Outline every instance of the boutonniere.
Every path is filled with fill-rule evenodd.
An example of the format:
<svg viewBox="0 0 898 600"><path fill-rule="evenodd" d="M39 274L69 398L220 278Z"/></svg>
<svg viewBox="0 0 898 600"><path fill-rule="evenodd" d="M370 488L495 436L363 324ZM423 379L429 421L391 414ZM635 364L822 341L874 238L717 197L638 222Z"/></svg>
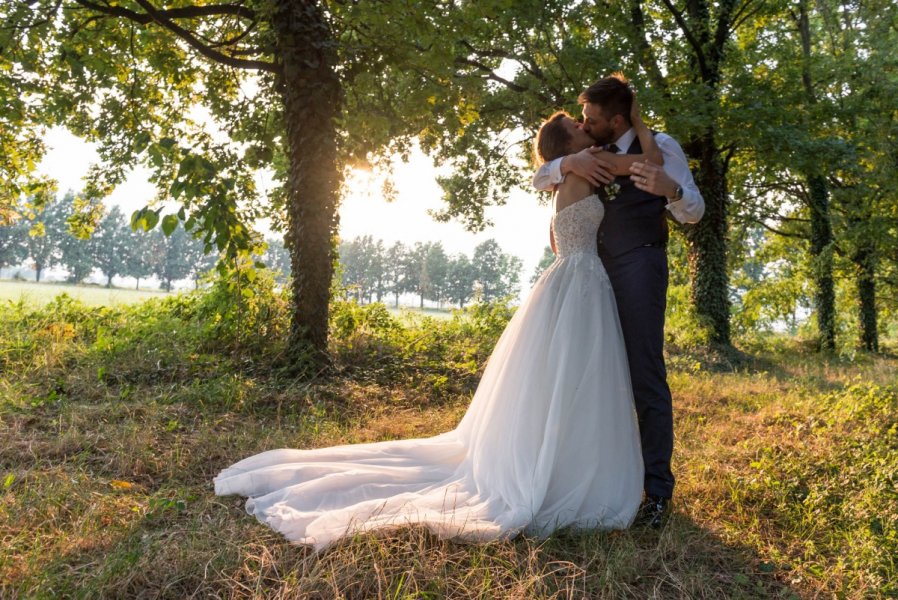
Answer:
<svg viewBox="0 0 898 600"><path fill-rule="evenodd" d="M606 197L606 201L610 202L614 200L622 187L617 183L613 181L609 183L604 185L603 187Z"/></svg>

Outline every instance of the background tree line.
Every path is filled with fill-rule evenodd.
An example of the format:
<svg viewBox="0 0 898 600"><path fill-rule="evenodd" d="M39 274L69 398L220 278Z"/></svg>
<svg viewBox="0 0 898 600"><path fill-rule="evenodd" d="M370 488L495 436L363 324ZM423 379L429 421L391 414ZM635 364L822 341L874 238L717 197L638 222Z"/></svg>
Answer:
<svg viewBox="0 0 898 600"><path fill-rule="evenodd" d="M476 297L483 301L490 302L518 294L522 261L517 257L503 252L495 240L489 239L478 245L470 257L462 253L449 256L440 242L418 242L410 246L399 241L387 248L383 242L367 235L342 243L338 248L340 281L348 296L361 302L382 301L386 298L392 298L393 305L399 307L399 297L404 294L413 294L419 297L419 306L423 308L426 299L442 306L446 301L462 308Z"/></svg>
<svg viewBox="0 0 898 600"><path fill-rule="evenodd" d="M12 225L0 226L0 267L27 265L35 270L35 280L39 282L46 269L61 267L67 271L67 282L80 284L97 270L105 277L107 287L111 287L113 278L118 276L135 278L138 289L142 279L154 276L159 280L163 289L170 291L174 281L188 279L196 281L216 265L218 254L206 254L204 244L180 227L166 233L157 228L148 232L141 229L134 230L129 221L117 206L107 211L94 211L94 226L87 232L72 226L74 195L69 193L59 199L48 201L38 212L24 207L20 209L25 216Z"/></svg>
<svg viewBox="0 0 898 600"><path fill-rule="evenodd" d="M109 288L116 276L135 278L138 289L142 280L155 275L164 290L171 291L174 280L194 279L195 284L215 266L219 256L214 252L207 254L204 242L179 226L169 230L135 228L118 207L94 212L91 231L78 230L78 220L73 220L75 195L70 193L45 203L41 210L30 210L27 206L19 207L24 217L14 224L0 227L0 267L13 267L25 264L35 270L35 280L39 282L48 268L64 268L69 283L81 283L96 271L101 272ZM381 301L391 296L396 307L402 294L417 294L421 308L426 300L442 304L449 302L462 308L477 295L481 300L490 302L518 294L522 261L517 257L504 253L494 239L487 240L476 247L471 258L461 253L450 257L439 242L418 242L411 246L398 242L389 247L367 235L339 244L339 278L348 295L362 302ZM290 256L281 240L269 239L256 257L277 273L278 280L285 284L291 273Z"/></svg>

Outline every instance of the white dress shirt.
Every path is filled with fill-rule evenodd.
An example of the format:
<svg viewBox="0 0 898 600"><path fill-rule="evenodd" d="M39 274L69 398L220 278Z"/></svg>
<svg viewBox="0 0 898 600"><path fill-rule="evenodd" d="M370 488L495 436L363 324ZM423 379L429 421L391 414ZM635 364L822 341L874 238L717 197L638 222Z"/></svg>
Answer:
<svg viewBox="0 0 898 600"><path fill-rule="evenodd" d="M664 159L663 168L666 174L683 188L683 198L677 201L669 201L666 208L679 223L696 223L703 217L705 206L704 201L689 169L687 159L678 142L666 133L655 133L655 139ZM540 191L552 191L564 178L561 169L561 157L540 166L533 179L533 186ZM619 147L617 154L625 154L637 136L634 129L630 128L614 142Z"/></svg>

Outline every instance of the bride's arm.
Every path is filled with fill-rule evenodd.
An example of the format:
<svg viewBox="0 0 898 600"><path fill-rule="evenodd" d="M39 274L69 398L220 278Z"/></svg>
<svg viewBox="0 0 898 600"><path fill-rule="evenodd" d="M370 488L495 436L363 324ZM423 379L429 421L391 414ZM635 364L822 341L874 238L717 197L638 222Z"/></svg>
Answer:
<svg viewBox="0 0 898 600"><path fill-rule="evenodd" d="M631 122L637 134L643 153L640 162L651 162L659 166L664 164L664 159L661 151L655 140L651 131L642 120L640 108L636 96L634 95L631 108Z"/></svg>
<svg viewBox="0 0 898 600"><path fill-rule="evenodd" d="M643 152L639 154L616 154L604 151L596 155L612 165L612 173L617 176L627 176L631 174L630 167L634 162L650 162L660 166L664 164L664 159L651 131L642 120L638 103L634 96L631 111L631 122L639 140Z"/></svg>

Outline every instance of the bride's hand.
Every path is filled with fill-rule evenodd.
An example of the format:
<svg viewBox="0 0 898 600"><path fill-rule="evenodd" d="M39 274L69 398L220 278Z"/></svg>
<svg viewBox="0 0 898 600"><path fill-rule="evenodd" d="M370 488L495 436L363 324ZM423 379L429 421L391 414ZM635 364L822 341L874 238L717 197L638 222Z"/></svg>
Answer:
<svg viewBox="0 0 898 600"><path fill-rule="evenodd" d="M602 157L603 151L599 148L591 147L567 156L562 159L561 167L562 173L573 173L585 179L597 187L609 183L614 179L613 164Z"/></svg>

